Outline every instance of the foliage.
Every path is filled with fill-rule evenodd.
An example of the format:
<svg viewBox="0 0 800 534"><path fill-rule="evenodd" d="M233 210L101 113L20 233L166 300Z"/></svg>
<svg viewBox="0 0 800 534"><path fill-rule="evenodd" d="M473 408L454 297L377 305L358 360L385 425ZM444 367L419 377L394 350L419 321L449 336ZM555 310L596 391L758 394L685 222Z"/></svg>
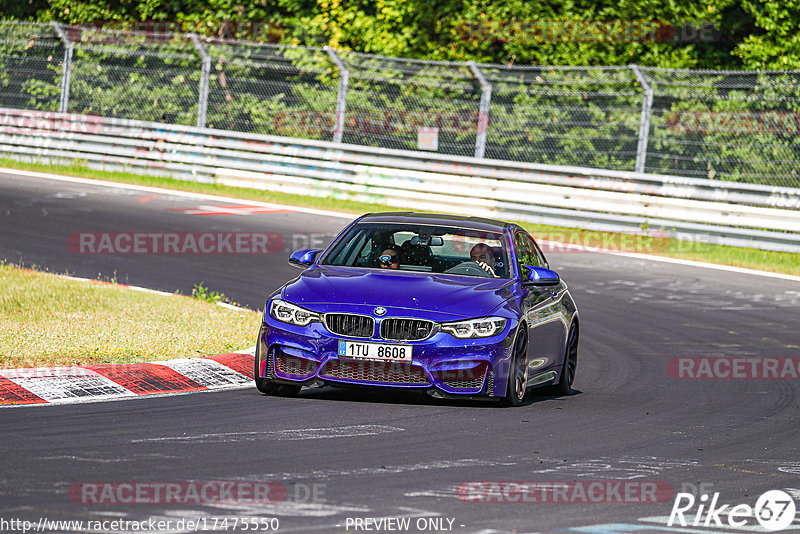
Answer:
<svg viewBox="0 0 800 534"><path fill-rule="evenodd" d="M675 69L800 69L800 1L734 0L509 0L501 3L488 0L149 0L137 3L108 0L32 0L2 11L7 17L78 24L105 22L130 27L137 21L173 22L175 28L200 33L211 60L206 125L211 128L324 140L334 139L339 71L323 49L290 46L335 47L350 71L342 141L386 148L417 150L417 127L439 127L439 153L472 156L478 139L477 112L482 90L465 63L418 63L418 59L480 63L493 87L485 156L520 161L634 170L644 91L626 64ZM685 132L672 126L681 112L760 114L776 112L791 120L800 103L800 77L793 74L688 74L677 70L645 73L655 91L646 171L800 187L800 142L795 130ZM182 36L154 42L122 32L97 32L75 44L68 111L190 125L197 121L202 59L190 40ZM64 49L55 35L24 37L27 28L13 39L0 40L0 106L57 110ZM230 43L213 37L230 36L279 44ZM618 70L553 68L554 66L619 66ZM264 23L248 35L247 21ZM109 35L122 36L122 42L106 42ZM456 116L458 125L441 127Z"/></svg>
<svg viewBox="0 0 800 534"><path fill-rule="evenodd" d="M509 0L500 3L487 0L213 0L149 0L141 2L118 2L110 0L31 0L3 10L5 17L77 24L105 21L172 21L219 33L222 21L256 21L270 23L260 37L287 44L329 46L374 54L430 59L467 60L505 64L573 65L622 65L630 63L664 67L723 68L775 66L790 67L800 65L800 35L795 31L800 9L799 0L683 0L668 2L651 0ZM608 24L617 21L657 22L656 38L638 38L608 31ZM564 21L582 21L606 24L569 25ZM713 35L702 35L703 28L714 26Z"/></svg>
<svg viewBox="0 0 800 534"><path fill-rule="evenodd" d="M753 19L753 25L761 31L744 36L734 52L740 58L745 68L756 69L800 69L800 32L797 31L800 18L800 1L794 0L771 1L767 0L742 0L742 7Z"/></svg>
<svg viewBox="0 0 800 534"><path fill-rule="evenodd" d="M213 304L225 300L226 296L222 293L211 290L205 286L203 281L195 283L192 292L192 297L199 300Z"/></svg>

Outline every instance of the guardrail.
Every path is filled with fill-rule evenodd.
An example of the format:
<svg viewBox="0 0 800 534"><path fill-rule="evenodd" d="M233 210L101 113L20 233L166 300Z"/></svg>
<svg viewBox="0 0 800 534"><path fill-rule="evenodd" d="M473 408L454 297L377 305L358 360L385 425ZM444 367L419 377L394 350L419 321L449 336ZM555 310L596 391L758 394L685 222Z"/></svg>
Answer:
<svg viewBox="0 0 800 534"><path fill-rule="evenodd" d="M460 157L379 148L94 116L0 108L0 154L19 160L50 162L84 161L90 168L146 173L182 179L308 195L377 202L404 209L434 210L604 231L666 235L680 239L800 253L800 189L671 176Z"/></svg>

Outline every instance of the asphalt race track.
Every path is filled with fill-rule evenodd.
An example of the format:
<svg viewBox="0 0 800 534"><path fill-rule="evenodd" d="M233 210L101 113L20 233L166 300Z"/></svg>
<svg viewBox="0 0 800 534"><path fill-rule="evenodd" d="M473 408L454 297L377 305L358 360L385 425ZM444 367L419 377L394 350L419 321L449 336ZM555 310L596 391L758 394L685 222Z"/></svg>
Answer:
<svg viewBox="0 0 800 534"><path fill-rule="evenodd" d="M193 530L174 526L178 520L203 520L207 530L244 532L232 518L278 518L279 532L384 532L410 521L407 532L762 532L752 518L745 528L705 526L666 527L676 492L719 494L719 504L754 504L764 491L783 489L800 501L800 379L691 379L671 377L666 368L670 359L684 357L797 358L800 354L800 282L598 253L550 253L550 263L568 282L583 317L575 396L563 398L532 395L526 406L515 409L484 403L443 401L416 394L378 390L307 389L296 399L265 397L254 388L103 403L0 408L0 518L7 520L171 520L171 533ZM84 183L33 178L6 172L0 175L0 260L187 294L198 281L253 309L262 308L265 295L298 272L285 263L290 250L329 240L348 219L298 211L242 210L235 203ZM71 235L83 232L265 232L281 233L273 254L79 254L67 244ZM95 504L81 490L91 483L200 483L227 480L244 486L271 481L279 496L273 504L254 504L245 498L223 503L164 502ZM671 487L668 496L644 503L609 492L595 503L572 491L555 502L513 502L514 492L482 503L479 481L625 484L622 488ZM0 532L18 531L0 523ZM694 521L697 505L685 517ZM95 531L121 532L109 526ZM790 531L800 531L797 518Z"/></svg>

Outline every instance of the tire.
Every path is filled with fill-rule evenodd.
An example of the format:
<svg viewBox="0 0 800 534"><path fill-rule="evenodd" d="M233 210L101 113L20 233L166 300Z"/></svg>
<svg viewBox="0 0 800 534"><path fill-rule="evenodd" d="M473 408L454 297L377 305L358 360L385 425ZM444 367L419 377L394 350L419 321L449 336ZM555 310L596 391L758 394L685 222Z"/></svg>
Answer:
<svg viewBox="0 0 800 534"><path fill-rule="evenodd" d="M574 391L572 387L576 373L578 353L579 328L577 323L573 323L568 334L563 367L559 381L555 388L555 393L559 395L566 396L572 395Z"/></svg>
<svg viewBox="0 0 800 534"><path fill-rule="evenodd" d="M515 407L523 404L527 388L527 328L523 323L519 328L514 344L512 359L507 381L506 395L503 399L503 405L508 406Z"/></svg>
<svg viewBox="0 0 800 534"><path fill-rule="evenodd" d="M254 361L254 379L256 387L263 394L275 396L294 397L298 395L303 386L295 385L275 383L265 378L259 377L259 358L261 343L260 338L256 345Z"/></svg>

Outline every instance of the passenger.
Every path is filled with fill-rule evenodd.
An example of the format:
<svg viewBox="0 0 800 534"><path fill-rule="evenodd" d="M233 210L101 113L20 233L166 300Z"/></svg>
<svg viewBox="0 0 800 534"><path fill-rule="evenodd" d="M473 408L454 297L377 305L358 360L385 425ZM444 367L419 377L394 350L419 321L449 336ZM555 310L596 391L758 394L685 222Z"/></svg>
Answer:
<svg viewBox="0 0 800 534"><path fill-rule="evenodd" d="M479 243L471 248L470 255L471 261L475 262L494 277L498 277L497 276L494 270L495 262L491 247L484 243Z"/></svg>
<svg viewBox="0 0 800 534"><path fill-rule="evenodd" d="M393 248L389 248L384 250L378 258L378 263L380 268L385 269L399 269L400 259L397 252Z"/></svg>

